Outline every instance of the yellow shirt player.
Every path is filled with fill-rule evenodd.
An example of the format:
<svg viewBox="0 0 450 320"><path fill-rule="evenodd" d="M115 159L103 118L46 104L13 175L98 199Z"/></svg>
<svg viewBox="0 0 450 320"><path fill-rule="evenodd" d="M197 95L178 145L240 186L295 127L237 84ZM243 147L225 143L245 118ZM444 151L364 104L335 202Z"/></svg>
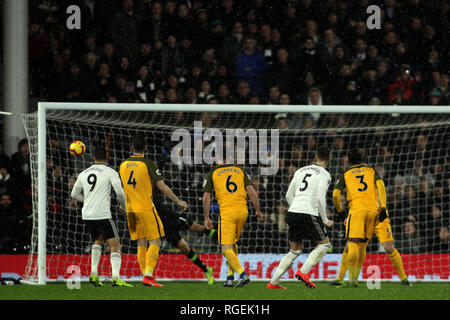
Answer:
<svg viewBox="0 0 450 320"><path fill-rule="evenodd" d="M378 192L378 197L375 193L377 204L377 212L380 204L380 217L384 208L387 217L382 221L376 222L373 232L375 234L387 253L401 280L403 285L410 286L407 276L405 272L400 254L394 245L394 241L390 221L386 207L386 194L384 182L375 170L363 164L351 166L339 179L333 194L333 200L339 212L342 211L340 199L341 191L347 188L347 198L350 208L350 212L354 214L356 208L362 208L366 205L373 210L374 193L370 192L369 196L366 199L362 190L366 188L366 183L365 178L368 176L370 181L375 183L375 187ZM330 285L342 286L344 278L348 268L348 246L346 246L343 253L338 278ZM371 237L368 233L365 247L359 258L358 269L358 276L364 262L367 243ZM346 220L346 234L348 239L350 234L349 225L349 217ZM366 161L365 153L361 150L362 162ZM359 182L358 187L354 186L355 181ZM367 190L372 189L367 184ZM359 195L354 191L358 189ZM346 187L347 182L350 184ZM362 174L364 171L364 178Z"/></svg>
<svg viewBox="0 0 450 320"><path fill-rule="evenodd" d="M387 218L386 203L386 192L384 182L375 170L366 164L367 158L365 151L361 149L353 149L348 152L348 157L350 168L338 179L333 192L333 200L338 212L342 212L342 206L340 197L342 191L346 190L349 209L349 214L346 222L347 258L349 273L349 287L356 287L359 274L365 258L365 251L368 241L371 239L378 221L382 222Z"/></svg>
<svg viewBox="0 0 450 320"><path fill-rule="evenodd" d="M147 286L162 286L153 278L153 273L158 261L161 239L165 235L162 223L153 203L153 191L156 186L162 193L185 210L187 209L187 203L179 199L164 182L158 169L154 161L145 158L144 155L147 146L145 137L138 135L133 138L132 147L133 155L121 163L119 172L124 190L126 203L128 227L132 241L136 239L138 247L138 261L141 269L144 275L143 284ZM150 244L147 250L147 240Z"/></svg>
<svg viewBox="0 0 450 320"><path fill-rule="evenodd" d="M218 236L222 251L228 262L228 276L224 286L229 287L234 286L234 272L239 273L239 279L237 283L237 287L241 287L245 285L250 281L248 276L242 267L237 256L237 248L236 244L248 217L247 193L256 212L259 222L264 218L260 210L257 195L246 172L240 167L235 165L223 163L216 166L208 173L204 181L203 192L203 208L205 219L205 225L208 229L212 228L212 222L209 215L211 200L211 194L214 190L220 209L220 214L218 230Z"/></svg>

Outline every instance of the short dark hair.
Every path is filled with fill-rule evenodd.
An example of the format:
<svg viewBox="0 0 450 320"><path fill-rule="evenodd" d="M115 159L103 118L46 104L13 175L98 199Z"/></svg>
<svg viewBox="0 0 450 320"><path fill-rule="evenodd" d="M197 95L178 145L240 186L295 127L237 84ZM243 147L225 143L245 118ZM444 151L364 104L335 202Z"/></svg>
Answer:
<svg viewBox="0 0 450 320"><path fill-rule="evenodd" d="M318 159L324 161L329 161L331 156L331 152L328 146L324 145L317 147L317 150L316 154Z"/></svg>
<svg viewBox="0 0 450 320"><path fill-rule="evenodd" d="M349 150L348 155L347 153L349 163L350 165L354 165L366 162L367 160L367 153L362 149L356 148L352 148L354 149Z"/></svg>
<svg viewBox="0 0 450 320"><path fill-rule="evenodd" d="M98 161L105 161L107 158L107 154L105 146L101 145L102 146L97 146L94 148L93 155L94 159Z"/></svg>
<svg viewBox="0 0 450 320"><path fill-rule="evenodd" d="M142 134L138 134L133 138L132 143L132 147L133 147L135 152L141 153L145 151L145 148L147 144L146 139L146 137Z"/></svg>

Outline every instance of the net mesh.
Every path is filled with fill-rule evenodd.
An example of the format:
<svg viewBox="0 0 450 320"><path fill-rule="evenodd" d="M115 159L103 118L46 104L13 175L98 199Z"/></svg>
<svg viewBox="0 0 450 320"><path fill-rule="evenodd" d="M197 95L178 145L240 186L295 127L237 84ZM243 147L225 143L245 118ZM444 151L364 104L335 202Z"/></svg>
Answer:
<svg viewBox="0 0 450 320"><path fill-rule="evenodd" d="M261 175L261 163L244 165L259 196L261 209L266 215L266 222L258 222L252 210L238 244L240 254L284 254L289 249L284 213L289 209L284 197L292 177L297 169L312 162L317 145L326 144L332 149L332 160L328 168L333 180L327 197L329 218L337 222L329 233L333 253L342 253L345 246L345 230L331 202L333 183L347 168L346 150L354 147L365 148L368 154L368 161L384 179L387 188L388 206L396 246L402 254L436 253L448 254L450 159L450 116L446 114L381 114L307 113L252 113L192 112L64 111L53 110L47 112L47 274L49 278L65 277L67 265L89 264L88 253L93 242L81 218L81 204L70 198L70 192L78 173L92 164L90 151L94 145L105 144L109 152L108 165L117 170L121 162L131 154L130 143L133 135L140 131L147 136L149 145L146 157L157 160L165 181L179 197L189 203L189 218L203 224L202 189L203 179L212 166L208 164L176 164L162 156L165 151L170 153L177 141L171 141L175 129L186 129L193 135L195 121L201 124L201 130L216 128L225 133L226 129L277 129L279 134L279 169L275 175ZM34 219L29 262L25 277L29 279L36 278L37 228L37 113L23 116L31 150ZM122 274L132 277L141 275L136 259L136 244L130 240L125 216L116 211L116 204L113 200L113 218L118 227L123 253L131 255L122 262ZM195 268L176 273L183 264L179 254L168 242L164 242L161 251L165 258L159 260L158 269L162 278L180 277L190 278ZM206 265L219 264L220 249L215 240L184 230L182 234L191 247L202 256ZM87 145L87 152L81 157L70 156L68 149L73 140L81 140ZM368 247L368 253L384 252L375 236ZM102 261L100 274L109 274L109 262ZM220 209L213 200L212 218L217 220ZM306 241L304 251L309 252L312 244Z"/></svg>

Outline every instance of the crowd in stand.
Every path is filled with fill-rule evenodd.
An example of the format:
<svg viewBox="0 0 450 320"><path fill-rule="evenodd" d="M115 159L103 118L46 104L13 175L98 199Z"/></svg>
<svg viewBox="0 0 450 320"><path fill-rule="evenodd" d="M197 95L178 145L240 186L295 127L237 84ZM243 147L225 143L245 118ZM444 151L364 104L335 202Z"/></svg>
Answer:
<svg viewBox="0 0 450 320"><path fill-rule="evenodd" d="M450 101L449 28L449 1L397 0L369 1L380 6L382 19L381 30L368 29L366 8L370 2L366 0L343 1L337 0L257 0L249 1L227 0L208 1L196 0L163 1L141 0L106 1L86 0L69 1L41 0L30 3L29 55L32 96L47 101L88 102L259 104L263 112L266 104L435 105L448 105ZM449 151L446 138L433 139L438 134L448 138L448 132L406 132L383 138L382 133L372 132L364 142L371 154L369 160L385 180L388 190L388 209L392 216L396 243L402 253L448 252L450 173ZM283 218L288 206L282 199L294 170L311 160L311 154L321 140L312 134L298 144L285 143L278 175L271 177L253 177L253 184L260 196L267 219L263 225L251 220L242 237L243 246L261 252L276 252L285 248L286 225ZM0 250L11 252L24 247L30 240L31 189L28 144L23 140L17 153L9 157L0 151L0 213L2 236ZM58 143L58 138L50 138L47 166L50 185L48 208L50 216L70 215L80 209L68 196L74 177L73 172L64 172L71 166L67 152ZM336 177L345 168L346 159L342 152L349 146L347 139L334 135L330 141L334 158L332 176ZM202 170L181 169L173 166L171 179L175 184L183 181L200 190ZM274 121L279 129L320 127L319 120L307 115L299 121L278 115ZM76 3L81 9L81 30L68 30L66 7ZM342 222L330 234L336 252L341 252L346 240ZM16 238L19 233L11 232L11 226L28 232L25 240ZM337 117L332 120L338 127L345 124L345 119ZM329 203L329 218L338 219ZM193 192L188 198L198 200L198 192Z"/></svg>
<svg viewBox="0 0 450 320"><path fill-rule="evenodd" d="M31 191L31 173L29 148L27 140L24 139L19 142L17 152L9 156L4 153L2 144L0 142L0 243L0 253L27 253L29 250L32 222Z"/></svg>
<svg viewBox="0 0 450 320"><path fill-rule="evenodd" d="M132 0L110 1L83 0L71 1L41 0L32 2L30 10L30 67L32 79L32 96L54 101L136 102L163 103L346 104L391 104L395 105L416 104L445 105L449 103L449 1L397 0L355 0L351 1L333 0L254 0L250 1L228 0L207 1L203 0ZM69 30L66 26L68 4L77 4L81 9L81 30ZM369 29L366 22L369 17L365 10L370 3L381 7L381 29Z"/></svg>

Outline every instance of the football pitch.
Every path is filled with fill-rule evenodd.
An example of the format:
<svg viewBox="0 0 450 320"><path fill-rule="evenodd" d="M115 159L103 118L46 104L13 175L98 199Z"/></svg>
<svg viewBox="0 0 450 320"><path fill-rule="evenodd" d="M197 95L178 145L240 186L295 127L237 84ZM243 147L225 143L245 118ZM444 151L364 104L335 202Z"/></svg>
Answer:
<svg viewBox="0 0 450 320"><path fill-rule="evenodd" d="M358 288L337 288L330 286L328 282L316 282L317 288L313 289L306 288L302 283L294 282L280 282L283 286L287 287L287 290L273 289L266 289L267 282L251 282L243 288L225 288L220 280L210 286L203 282L161 282L165 286L160 288L144 286L140 283L132 283L134 288L112 287L110 282L104 282L104 287L94 287L88 283L81 283L80 289L69 289L65 283L53 284L48 284L44 286L22 285L10 286L0 286L0 300L254 300L396 300L450 300L449 283L441 283L421 282L413 283L412 287L403 286L399 283L387 282L381 282L380 289L368 289L366 282L360 282Z"/></svg>

